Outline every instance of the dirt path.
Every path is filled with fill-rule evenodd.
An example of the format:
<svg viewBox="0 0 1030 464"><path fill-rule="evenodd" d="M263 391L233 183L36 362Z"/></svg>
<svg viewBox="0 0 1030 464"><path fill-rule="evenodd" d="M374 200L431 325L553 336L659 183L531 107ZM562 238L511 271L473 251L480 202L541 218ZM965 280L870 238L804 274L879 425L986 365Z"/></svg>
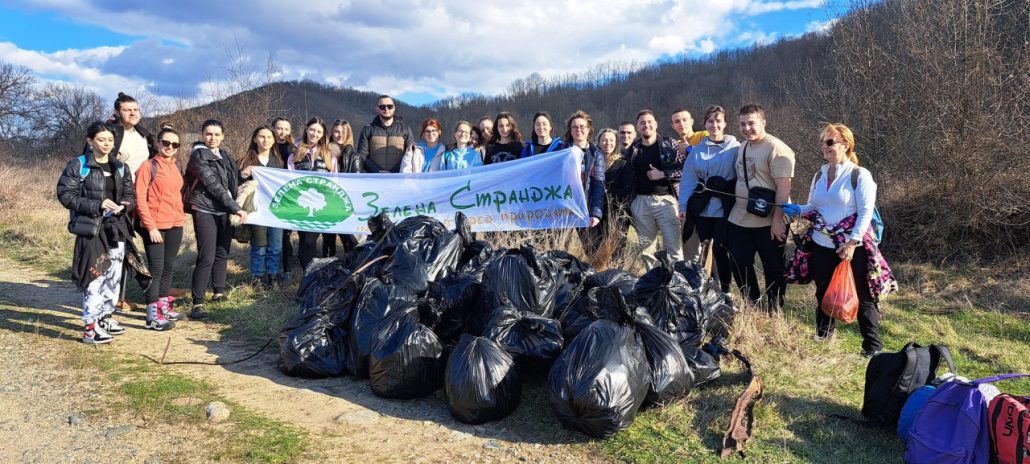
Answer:
<svg viewBox="0 0 1030 464"><path fill-rule="evenodd" d="M588 453L585 436L559 428L547 405L546 393L540 384L524 387L522 404L515 414L499 422L474 427L454 421L448 412L442 390L426 399L402 401L381 399L372 394L366 381L349 378L309 380L286 377L276 369L277 347L274 342L264 353L243 363L226 366L194 365L168 365L164 367L216 385L220 394L265 416L308 429L317 453L333 461L454 462L583 462L599 460ZM31 350L25 352L25 342L46 345L78 342L81 331L78 306L81 296L71 284L0 258L0 307L7 329L0 329L0 349L15 345L25 353L15 365L28 378L48 378L35 384L61 386L65 391L82 389L82 379L71 378L51 363L32 359ZM134 356L145 355L160 360L168 340L172 340L165 361L225 361L239 359L256 350L253 345L221 340L219 325L184 321L170 332L159 333L143 329L143 312L121 314L119 320L129 329L112 344L100 348ZM0 420L0 439L16 437L27 429L34 405L11 399L20 395L0 388L0 406L10 420ZM29 461L20 453L33 453L33 445L16 440L5 441L18 444L12 449L0 451L0 462ZM45 437L48 428L67 428L67 415L32 425L30 429ZM72 445L66 444L39 459L53 461L46 456L69 456L77 451ZM143 450L127 458L144 461L154 450ZM18 384L4 380L0 386ZM25 415L25 424L15 424Z"/></svg>

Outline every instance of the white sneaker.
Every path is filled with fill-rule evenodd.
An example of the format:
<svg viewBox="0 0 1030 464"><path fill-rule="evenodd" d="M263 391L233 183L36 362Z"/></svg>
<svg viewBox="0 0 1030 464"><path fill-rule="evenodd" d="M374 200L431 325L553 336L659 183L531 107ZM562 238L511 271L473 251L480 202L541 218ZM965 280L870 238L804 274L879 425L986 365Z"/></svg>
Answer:
<svg viewBox="0 0 1030 464"><path fill-rule="evenodd" d="M82 341L85 343L98 344L104 344L112 342L113 338L96 323L92 323L84 326L84 329Z"/></svg>
<svg viewBox="0 0 1030 464"><path fill-rule="evenodd" d="M115 320L112 317L108 316L103 318L98 321L97 326L104 330L107 334L112 335L119 335L124 333L125 329Z"/></svg>

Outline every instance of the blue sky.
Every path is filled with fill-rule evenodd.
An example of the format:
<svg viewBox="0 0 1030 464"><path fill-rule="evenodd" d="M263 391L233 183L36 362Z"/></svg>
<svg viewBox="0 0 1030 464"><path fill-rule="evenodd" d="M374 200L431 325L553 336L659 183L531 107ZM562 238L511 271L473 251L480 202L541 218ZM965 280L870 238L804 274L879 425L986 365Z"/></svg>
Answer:
<svg viewBox="0 0 1030 464"><path fill-rule="evenodd" d="M109 100L119 91L152 95L159 101L187 100L199 103L223 96L230 90L225 81L229 67L249 73L253 82L303 79L393 94L410 103L422 104L466 92L489 94L501 93L512 81L535 72L543 76L580 72L607 62L645 64L677 56L699 56L721 49L743 47L819 29L843 12L840 0L594 0L589 3L528 0L520 3L483 1L475 3L446 0L383 0L373 3L317 0L294 4L287 12L279 1L261 0L245 4L191 0L169 3L146 0L32 0L16 3L0 0L0 60L30 68L44 81L63 81L92 88Z"/></svg>

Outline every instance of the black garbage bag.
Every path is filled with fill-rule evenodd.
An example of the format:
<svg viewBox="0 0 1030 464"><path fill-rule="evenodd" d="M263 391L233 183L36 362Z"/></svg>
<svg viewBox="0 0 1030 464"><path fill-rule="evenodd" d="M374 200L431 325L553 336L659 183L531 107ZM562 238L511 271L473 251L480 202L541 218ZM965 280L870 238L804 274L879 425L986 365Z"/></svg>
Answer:
<svg viewBox="0 0 1030 464"><path fill-rule="evenodd" d="M595 321L600 320L607 320L617 322L625 322L625 313L624 306L628 305L622 289L618 286L592 287L578 298L572 306L558 316L561 324L566 344L576 337L581 331Z"/></svg>
<svg viewBox="0 0 1030 464"><path fill-rule="evenodd" d="M598 438L609 437L631 425L639 408L646 398L651 380L643 345L630 326L600 319L587 327L566 348L555 362L549 374L548 383L549 400L553 411L564 426Z"/></svg>
<svg viewBox="0 0 1030 464"><path fill-rule="evenodd" d="M421 240L405 240L396 246L388 263L382 270L380 278L385 284L393 286L395 294L416 295L426 290L429 280L427 265L424 260L424 253L421 249Z"/></svg>
<svg viewBox="0 0 1030 464"><path fill-rule="evenodd" d="M486 267L494 257L495 252L490 242L483 240L478 240L466 245L459 260L458 267L459 271L465 273L474 273L480 275L485 271Z"/></svg>
<svg viewBox="0 0 1030 464"><path fill-rule="evenodd" d="M659 264L647 271L638 281L634 287L634 299L637 304L647 309L655 325L674 337L679 342L692 336L696 328L684 310L684 306L694 302L688 302L691 297L691 288L685 278L675 271L672 260L666 251L662 250L655 254Z"/></svg>
<svg viewBox="0 0 1030 464"><path fill-rule="evenodd" d="M652 376L650 387L646 400L647 404L665 404L688 392L693 386L695 372L685 357L680 347L670 335L650 323L638 322L633 325L643 344Z"/></svg>
<svg viewBox="0 0 1030 464"><path fill-rule="evenodd" d="M638 278L623 270L619 269L609 269L604 271L592 274L585 279L584 286L584 290L599 287L614 287L619 289L628 302L633 303L633 291Z"/></svg>
<svg viewBox="0 0 1030 464"><path fill-rule="evenodd" d="M433 331L420 322L418 309L411 306L388 315L375 339L369 358L369 381L373 393L380 397L403 399L423 397L432 393L442 385L444 368L443 347Z"/></svg>
<svg viewBox="0 0 1030 464"><path fill-rule="evenodd" d="M489 263L483 277L483 284L488 304L494 307L509 304L521 311L528 311L546 317L553 316L558 287L556 274L547 261L538 259L532 246L524 243L520 248L509 250Z"/></svg>
<svg viewBox="0 0 1030 464"><path fill-rule="evenodd" d="M702 264L697 261L679 261L674 264L675 271L681 275L687 282L691 289L700 289L706 281L711 280L711 277L707 275Z"/></svg>
<svg viewBox="0 0 1030 464"><path fill-rule="evenodd" d="M387 211L381 211L381 212L369 218L367 223L370 233L370 240L377 243L382 241L388 231L395 227L395 226Z"/></svg>
<svg viewBox="0 0 1030 464"><path fill-rule="evenodd" d="M354 309L349 332L347 336L347 355L346 369L348 373L360 378L367 378L369 374L369 356L384 324L388 322L387 316L396 311L402 311L410 308L417 311L410 297L398 297L393 294L391 288L378 279L372 278L366 282Z"/></svg>
<svg viewBox="0 0 1030 464"><path fill-rule="evenodd" d="M680 344L680 347L694 378L694 387L718 378L721 374L719 360L709 353L696 346Z"/></svg>
<svg viewBox="0 0 1030 464"><path fill-rule="evenodd" d="M439 236L450 233L442 222L434 218L427 216L420 215L406 218L392 227L389 231L385 233L380 241L386 246L397 245L407 240L434 239Z"/></svg>
<svg viewBox="0 0 1030 464"><path fill-rule="evenodd" d="M363 280L359 277L335 289L326 296L321 304L306 306L280 329L278 340L280 348L280 370L287 375L310 378L321 378L339 376L345 372L347 356L347 335L351 314L363 287Z"/></svg>
<svg viewBox="0 0 1030 464"><path fill-rule="evenodd" d="M297 298L301 301L310 301L317 304L331 288L344 277L350 274L352 268L347 267L344 262L335 257L313 259L309 264L302 279L297 291Z"/></svg>
<svg viewBox="0 0 1030 464"><path fill-rule="evenodd" d="M430 281L436 281L456 272L460 258L464 249L464 243L462 237L456 233L448 233L432 239L431 246L425 253L424 260L426 267L426 272Z"/></svg>
<svg viewBox="0 0 1030 464"><path fill-rule="evenodd" d="M551 263L553 267L567 276L566 279L575 283L582 283L584 279L595 272L593 267L568 252L561 250L549 250L541 255L540 258Z"/></svg>
<svg viewBox="0 0 1030 464"><path fill-rule="evenodd" d="M680 344L698 347L708 340L715 338L725 341L729 334L737 309L726 303L721 293L718 281L714 279L706 279L700 288L692 290L682 309L683 317L680 330L674 334Z"/></svg>
<svg viewBox="0 0 1030 464"><path fill-rule="evenodd" d="M455 213L455 227L454 232L461 237L463 244L463 248L469 246L476 241L476 234L472 232L470 223L466 215L460 211Z"/></svg>
<svg viewBox="0 0 1030 464"><path fill-rule="evenodd" d="M485 329L485 336L498 343L513 355L524 374L545 373L561 352L563 345L562 329L558 321L533 314L519 311L511 307L497 308Z"/></svg>
<svg viewBox="0 0 1030 464"><path fill-rule="evenodd" d="M454 344L463 333L468 333L467 324L468 318L480 306L481 292L482 287L478 276L471 274L450 274L439 281L430 283L428 292L428 297L439 301L441 313L440 320L433 328L445 345Z"/></svg>
<svg viewBox="0 0 1030 464"><path fill-rule="evenodd" d="M444 384L449 409L456 420L471 424L480 424L505 418L517 408L521 399L521 381L512 356L497 343L485 337L475 337L465 333L460 339L448 358Z"/></svg>

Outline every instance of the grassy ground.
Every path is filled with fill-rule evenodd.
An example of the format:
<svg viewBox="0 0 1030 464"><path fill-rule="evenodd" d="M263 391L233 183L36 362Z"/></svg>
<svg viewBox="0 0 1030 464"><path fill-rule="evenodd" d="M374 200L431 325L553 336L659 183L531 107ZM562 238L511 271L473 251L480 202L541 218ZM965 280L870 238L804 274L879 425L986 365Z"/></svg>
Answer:
<svg viewBox="0 0 1030 464"><path fill-rule="evenodd" d="M766 385L766 395L756 408L755 438L747 445L748 462L899 462L904 446L892 431L875 431L825 417L832 412L859 417L866 360L859 356L860 338L854 325L842 327L833 342L812 341L814 318L813 287L791 286L783 316L769 317L758 311L745 310L736 321L732 345L749 356ZM1030 372L1030 293L1025 264L986 268L971 266L894 262L903 290L883 302L882 335L888 350L899 350L907 341L948 344L955 356L960 374L971 378L1004 372ZM746 378L740 367L728 361L722 377L667 406L642 411L631 428L610 439L593 443L598 453L619 461L640 462L715 462L736 395L745 387ZM32 179L56 179L56 168L46 171L54 176L26 176L15 168L0 168L0 214L9 219L0 224L0 252L57 275L67 275L72 239L64 230L67 215L54 200L50 185L37 186ZM273 292L258 292L247 285L245 252L241 248L234 251L229 280L234 287L227 302L208 305L216 320L231 325L229 337L259 342L271 337L294 310L291 285ZM126 406L171 420L196 421L196 410L184 410L168 401L183 394L217 398L217 387L160 372L125 379L122 387L128 401ZM302 454L306 441L304 434L287 425L244 414L233 419L247 432L243 443L226 451L229 460L283 461ZM177 268L176 286L186 287L193 259L192 231L186 231L187 240ZM1002 389L1030 394L1030 382L1001 384ZM578 249L575 236L563 241Z"/></svg>

